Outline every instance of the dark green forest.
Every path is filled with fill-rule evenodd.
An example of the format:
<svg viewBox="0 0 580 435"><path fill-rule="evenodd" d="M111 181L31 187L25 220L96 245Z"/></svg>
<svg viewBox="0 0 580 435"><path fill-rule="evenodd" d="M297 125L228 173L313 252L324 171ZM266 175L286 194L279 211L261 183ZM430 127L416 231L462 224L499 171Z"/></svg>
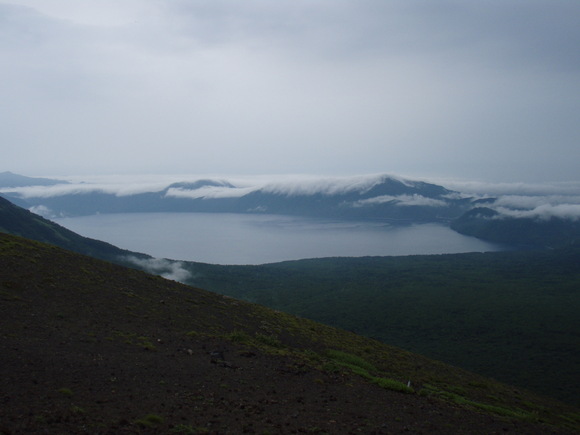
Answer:
<svg viewBox="0 0 580 435"><path fill-rule="evenodd" d="M577 386L580 382L580 246L575 245L552 251L523 251L398 257L331 258L294 261L258 266L221 266L187 263L194 277L190 282L194 285L349 330L516 385L578 404Z"/></svg>

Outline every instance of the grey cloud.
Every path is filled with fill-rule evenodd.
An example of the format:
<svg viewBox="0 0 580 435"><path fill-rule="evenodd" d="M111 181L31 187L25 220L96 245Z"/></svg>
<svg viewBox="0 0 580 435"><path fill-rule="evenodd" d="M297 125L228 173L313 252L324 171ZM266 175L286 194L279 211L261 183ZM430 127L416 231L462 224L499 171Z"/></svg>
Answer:
<svg viewBox="0 0 580 435"><path fill-rule="evenodd" d="M388 177L406 183L410 183L403 178L390 175L376 174L362 176L340 177L289 176L235 177L225 177L221 176L215 179L217 185L209 186L205 185L196 189L181 187L172 187L168 189L166 195L170 197L191 198L218 198L239 197L257 190L284 195L299 195L320 194L331 195L354 191L365 192ZM145 179L126 177L98 177L85 181L77 177L68 177L69 183L47 186L30 186L14 188L0 188L0 192L9 193L16 193L25 198L45 198L65 195L97 192L123 196L152 192L160 192L176 182L194 183L202 178L189 175L181 177L173 175L165 176L149 177Z"/></svg>
<svg viewBox="0 0 580 435"><path fill-rule="evenodd" d="M221 43L245 40L275 44L279 48L288 48L291 44L302 52L315 50L318 55L341 56L386 54L407 56L428 53L447 56L452 51L501 58L502 62L532 62L543 66L578 67L578 58L574 55L580 42L575 18L580 11L580 7L573 2L526 1L525 5L519 2L491 1L474 3L453 0L434 3L429 1L411 2L400 0L386 2L373 0L351 1L307 1L277 2L221 0L209 3L177 2L169 6L177 11L182 24L178 31L193 38L204 38L210 42Z"/></svg>
<svg viewBox="0 0 580 435"><path fill-rule="evenodd" d="M141 193L162 191L168 185L167 183L159 184L142 184L138 183L130 184L113 182L102 184L98 183L94 184L84 183L72 184L61 184L49 186L31 186L12 188L0 188L0 192L9 193L16 193L23 198L46 198L67 195L83 194L95 192L102 193L113 194L117 196L127 196Z"/></svg>
<svg viewBox="0 0 580 435"><path fill-rule="evenodd" d="M145 259L139 258L132 256L125 257L125 259L146 271L153 274L159 275L167 279L168 279L184 283L192 277L191 272L185 268L183 262L157 258Z"/></svg>
<svg viewBox="0 0 580 435"><path fill-rule="evenodd" d="M31 212L39 215L48 219L52 219L58 217L51 209L43 205L37 205L39 206L34 206L29 209Z"/></svg>
<svg viewBox="0 0 580 435"><path fill-rule="evenodd" d="M500 197L494 202L494 206L515 209L534 209L541 206L549 205L580 204L580 196L567 196L559 195L537 196L506 195Z"/></svg>
<svg viewBox="0 0 580 435"><path fill-rule="evenodd" d="M17 3L0 0L1 108L0 135L6 169L26 173L70 174L97 173L310 173L326 175L393 172L413 176L447 175L502 180L541 181L575 179L580 156L578 110L580 32L576 22L580 9L579 2L529 0L525 2L445 0L441 2L394 0L249 1L219 0L208 2L139 0L74 2L59 0L22 0Z"/></svg>
<svg viewBox="0 0 580 435"><path fill-rule="evenodd" d="M206 186L196 189L172 188L168 189L166 197L187 198L191 199L206 198L234 198L243 196L257 189L250 187L237 188L239 187L216 186Z"/></svg>
<svg viewBox="0 0 580 435"><path fill-rule="evenodd" d="M556 218L575 221L580 220L580 204L559 204L555 205L547 204L543 204L531 210L519 210L500 207L494 209L501 214L496 218L501 219L506 217L519 218L528 218L540 220L549 220L553 218Z"/></svg>
<svg viewBox="0 0 580 435"><path fill-rule="evenodd" d="M417 194L411 195L396 195L398 196L385 195L357 201L353 205L356 207L392 202L398 206L417 206L440 207L444 207L448 205L445 201L425 197Z"/></svg>
<svg viewBox="0 0 580 435"><path fill-rule="evenodd" d="M294 180L276 181L268 183L262 188L265 192L288 195L292 196L297 195L307 195L320 193L327 195L331 195L355 191L359 191L363 192L367 191L377 184L383 181L386 177L395 179L402 182L406 182L403 178L389 175L374 175L343 177L312 177L304 178L298 177Z"/></svg>
<svg viewBox="0 0 580 435"><path fill-rule="evenodd" d="M509 196L520 196L524 197L537 196L580 196L580 181L554 182L547 182L541 183L533 182L529 183L519 182L510 182L498 183L478 181L438 178L434 178L429 181L441 184L450 189L460 191L464 193Z"/></svg>

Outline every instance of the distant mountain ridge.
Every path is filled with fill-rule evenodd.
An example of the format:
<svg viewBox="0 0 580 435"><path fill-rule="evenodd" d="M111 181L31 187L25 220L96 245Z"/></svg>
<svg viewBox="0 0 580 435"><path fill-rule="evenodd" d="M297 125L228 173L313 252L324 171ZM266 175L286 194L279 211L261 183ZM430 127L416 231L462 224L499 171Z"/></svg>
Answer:
<svg viewBox="0 0 580 435"><path fill-rule="evenodd" d="M96 187L92 189L86 187L83 191L62 189L58 192L45 190L12 191L0 183L5 196L22 206L29 208L42 207L55 215L89 215L97 213L166 212L214 212L282 214L315 217L350 219L380 219L403 223L443 221L458 217L468 208L469 200L458 197L458 193L434 184L418 181L406 180L385 175L351 180L332 180L321 183L317 181L294 183L276 183L254 188L238 187L229 182L206 179L189 182L179 182L171 184L161 190L128 194L120 194Z"/></svg>
<svg viewBox="0 0 580 435"><path fill-rule="evenodd" d="M0 187L13 187L36 186L47 186L59 184L64 184L69 182L66 181L47 178L33 177L25 176L13 173L9 171L5 171L0 173Z"/></svg>
<svg viewBox="0 0 580 435"><path fill-rule="evenodd" d="M202 178L197 180L181 181L152 186L141 186L87 183L70 183L63 181L21 176L8 172L0 173L0 194L16 204L47 217L78 216L102 213L206 212L211 213L273 214L348 220L373 220L390 224L443 223L459 233L492 242L529 247L558 247L580 240L580 205L574 196L568 195L569 203L553 203L548 198L544 204L521 208L517 203L519 197L515 195L516 205L509 211L500 197L466 194L435 184L386 175L317 179L301 179L255 184L239 184L221 179ZM535 204L538 196L527 196L527 204Z"/></svg>

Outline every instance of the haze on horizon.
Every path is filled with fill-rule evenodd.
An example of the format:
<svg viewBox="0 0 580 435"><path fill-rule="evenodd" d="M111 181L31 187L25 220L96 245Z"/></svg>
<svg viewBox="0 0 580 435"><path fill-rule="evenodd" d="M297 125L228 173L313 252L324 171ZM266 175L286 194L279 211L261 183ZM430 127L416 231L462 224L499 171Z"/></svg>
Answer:
<svg viewBox="0 0 580 435"><path fill-rule="evenodd" d="M0 139L4 169L25 175L148 174L290 174L343 175L389 173L405 176L473 179L492 182L578 181L580 154L580 25L580 3L558 0L464 2L460 1L348 0L213 1L105 0L0 0Z"/></svg>

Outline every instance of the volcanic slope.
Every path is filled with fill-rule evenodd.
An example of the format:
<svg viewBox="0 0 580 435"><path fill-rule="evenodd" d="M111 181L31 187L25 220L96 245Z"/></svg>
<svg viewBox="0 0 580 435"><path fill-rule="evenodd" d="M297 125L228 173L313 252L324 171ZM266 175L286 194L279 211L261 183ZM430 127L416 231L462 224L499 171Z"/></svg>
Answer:
<svg viewBox="0 0 580 435"><path fill-rule="evenodd" d="M0 434L89 433L93 434L178 433L427 433L431 434L570 433L580 430L580 411L521 390L344 331L181 284L12 235L0 234Z"/></svg>

